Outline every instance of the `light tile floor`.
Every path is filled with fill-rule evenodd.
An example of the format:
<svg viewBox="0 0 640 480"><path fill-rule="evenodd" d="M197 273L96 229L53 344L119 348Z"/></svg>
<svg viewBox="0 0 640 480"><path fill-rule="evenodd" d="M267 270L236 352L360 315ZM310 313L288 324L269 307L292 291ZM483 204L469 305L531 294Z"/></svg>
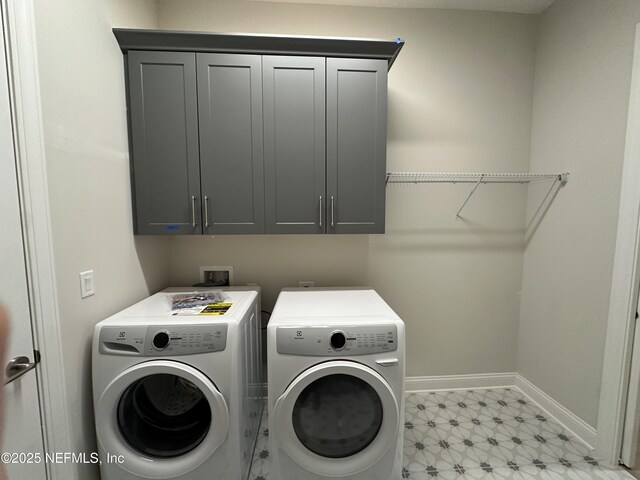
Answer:
<svg viewBox="0 0 640 480"><path fill-rule="evenodd" d="M401 477L412 480L465 480L469 479L560 480L606 479L611 480L634 479L631 475L621 470L609 469L601 465L588 448L544 413L540 408L515 389L493 389L489 390L414 393L406 394L404 436L404 466ZM269 477L268 422L265 410L257 441L249 480L279 480Z"/></svg>

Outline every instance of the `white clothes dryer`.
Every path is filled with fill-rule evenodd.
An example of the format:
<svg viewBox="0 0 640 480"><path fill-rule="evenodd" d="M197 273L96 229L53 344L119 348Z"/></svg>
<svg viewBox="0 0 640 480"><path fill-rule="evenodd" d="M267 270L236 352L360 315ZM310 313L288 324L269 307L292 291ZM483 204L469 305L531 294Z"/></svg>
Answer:
<svg viewBox="0 0 640 480"><path fill-rule="evenodd" d="M374 290L368 289L285 289L280 293L267 329L269 439L272 476L280 480L324 480L332 478L347 478L351 480L385 480L401 478L404 411L404 386L405 364L404 323Z"/></svg>
<svg viewBox="0 0 640 480"><path fill-rule="evenodd" d="M232 306L221 316L202 315L176 316L166 298L167 292L205 290L201 289L170 289L156 294L96 325L94 334L92 367L95 422L102 480L133 480L166 479L201 480L214 478L222 480L244 480L248 476L253 448L259 425L262 403L259 393L261 383L260 320L260 291L255 288L224 289L225 299Z"/></svg>

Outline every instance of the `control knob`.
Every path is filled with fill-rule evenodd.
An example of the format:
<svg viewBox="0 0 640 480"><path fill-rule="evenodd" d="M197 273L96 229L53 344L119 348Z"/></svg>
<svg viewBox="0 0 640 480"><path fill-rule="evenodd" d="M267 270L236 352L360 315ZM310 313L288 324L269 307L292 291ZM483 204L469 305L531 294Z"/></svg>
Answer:
<svg viewBox="0 0 640 480"><path fill-rule="evenodd" d="M163 350L168 346L170 339L169 333L165 331L161 331L156 333L154 337L152 342L155 349L159 350Z"/></svg>
<svg viewBox="0 0 640 480"><path fill-rule="evenodd" d="M330 343L332 347L336 350L341 350L345 347L346 343L346 337L344 333L340 331L336 331L331 334L330 339Z"/></svg>

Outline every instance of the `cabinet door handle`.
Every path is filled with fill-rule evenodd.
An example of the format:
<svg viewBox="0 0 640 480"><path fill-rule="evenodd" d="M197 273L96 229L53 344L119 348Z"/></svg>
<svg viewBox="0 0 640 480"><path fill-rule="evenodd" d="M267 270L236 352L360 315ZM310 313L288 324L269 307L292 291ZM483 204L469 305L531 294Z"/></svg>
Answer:
<svg viewBox="0 0 640 480"><path fill-rule="evenodd" d="M334 226L334 197L332 194L330 197L330 216L331 218L330 223L332 229Z"/></svg>
<svg viewBox="0 0 640 480"><path fill-rule="evenodd" d="M319 228L322 228L323 224L322 219L322 195L320 195L319 198Z"/></svg>
<svg viewBox="0 0 640 480"><path fill-rule="evenodd" d="M196 218L195 214L196 206L196 196L193 196L191 197L192 201L191 209L192 217L192 227L195 228L197 224L196 223Z"/></svg>
<svg viewBox="0 0 640 480"><path fill-rule="evenodd" d="M208 206L209 200L208 196L205 195L204 198L204 210L205 224L205 228L208 228L209 226L209 211Z"/></svg>

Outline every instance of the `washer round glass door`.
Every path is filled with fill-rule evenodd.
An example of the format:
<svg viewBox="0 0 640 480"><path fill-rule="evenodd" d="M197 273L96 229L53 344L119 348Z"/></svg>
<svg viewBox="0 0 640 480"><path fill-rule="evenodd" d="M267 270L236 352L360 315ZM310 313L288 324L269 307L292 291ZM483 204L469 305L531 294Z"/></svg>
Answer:
<svg viewBox="0 0 640 480"><path fill-rule="evenodd" d="M294 380L276 403L274 410L274 435L279 445L291 458L308 471L321 475L336 476L346 476L358 473L372 466L397 441L399 418L398 403L389 385L377 372L359 363L347 361L333 361L316 365L305 371Z"/></svg>
<svg viewBox="0 0 640 480"><path fill-rule="evenodd" d="M172 458L187 453L197 447L205 438L211 425L211 409L202 391L193 383L182 376L166 373L155 373L141 378L132 383L123 393L118 404L117 415L118 426L123 437L131 447L143 454L160 458Z"/></svg>
<svg viewBox="0 0 640 480"><path fill-rule="evenodd" d="M226 439L229 425L229 417L226 402L213 383L197 369L178 362L160 360L141 363L125 371L111 382L101 396L96 413L98 438L107 453L123 455L124 462L119 466L134 474L150 478L160 478L188 473L208 459Z"/></svg>

